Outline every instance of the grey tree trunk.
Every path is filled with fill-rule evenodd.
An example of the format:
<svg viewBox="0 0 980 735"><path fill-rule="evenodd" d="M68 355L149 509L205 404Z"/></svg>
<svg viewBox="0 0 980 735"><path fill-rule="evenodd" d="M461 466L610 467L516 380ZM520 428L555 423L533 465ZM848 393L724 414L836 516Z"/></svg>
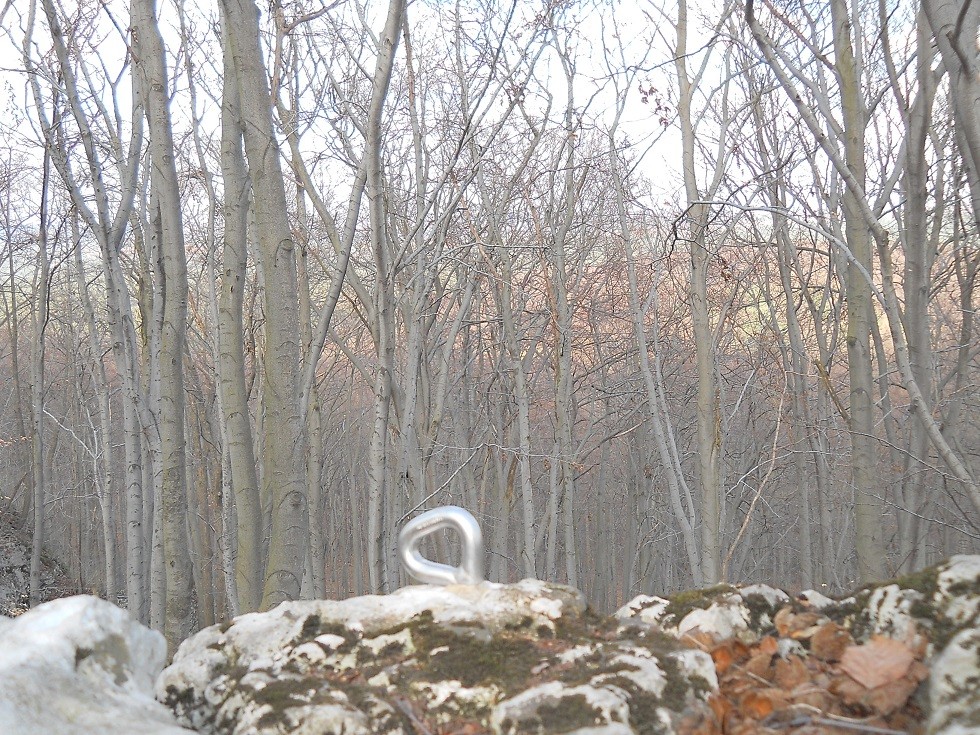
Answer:
<svg viewBox="0 0 980 735"><path fill-rule="evenodd" d="M135 68L139 75L149 133L151 209L149 217L151 224L156 223L160 249L163 301L159 356L160 376L159 428L160 432L161 512L166 588L164 634L173 649L195 628L195 602L187 523L189 505L185 435L184 360L187 314L187 267L171 119L169 111L168 82L165 51L156 18L155 0L133 0L131 11L134 32Z"/></svg>
<svg viewBox="0 0 980 735"><path fill-rule="evenodd" d="M698 381L696 405L697 419L697 464L701 490L700 501L700 544L701 576L705 585L721 581L722 567L722 504L723 494L720 461L722 442L722 420L715 374L715 337L709 307L707 277L711 256L709 251L707 226L710 210L708 205L701 203L702 197L709 198L717 188L724 163L721 155L715 163L714 181L707 184L704 194L700 191L696 168L695 151L696 141L694 113L692 107L694 91L703 71L691 79L687 67L688 5L686 0L679 0L676 29L677 37L674 61L678 84L677 114L681 130L682 164L687 208L687 242L690 248L691 270L689 290ZM727 125L727 93L721 95L719 110L722 116L720 139L724 142Z"/></svg>
<svg viewBox="0 0 980 735"><path fill-rule="evenodd" d="M231 56L239 90L249 90L240 97L245 149L252 181L256 249L264 281L263 305L266 341L262 398L262 482L272 502L271 536L261 606L267 609L282 601L299 598L307 552L309 522L305 472L306 460L306 438L300 415L300 347L297 276L295 246L287 216L287 205L279 151L272 120L272 101L259 39L259 12L253 0L221 0L228 32L224 53Z"/></svg>
<svg viewBox="0 0 980 735"><path fill-rule="evenodd" d="M106 588L107 597L112 601L116 600L115 578L116 574L115 511L116 496L115 475L112 457L111 439L112 433L110 395L110 390L102 357L102 349L93 305L90 299L80 245L81 238L76 217L72 217L71 229L74 246L74 258L76 287L85 317L94 387L98 395L99 417L98 430L95 434L94 446L96 458L95 467L97 494L102 514L103 540L105 550ZM135 618L139 611L130 607ZM127 606L131 604L127 595Z"/></svg>
<svg viewBox="0 0 980 735"><path fill-rule="evenodd" d="M967 180L971 195L974 220L980 226L980 47L976 41L980 27L980 4L958 0L923 0L922 7L929 22L944 66L950 80L950 94L961 155L967 172Z"/></svg>
<svg viewBox="0 0 980 735"><path fill-rule="evenodd" d="M386 450L391 407L394 364L395 332L394 275L391 269L382 172L382 113L405 14L406 0L392 0L389 5L384 29L380 37L380 46L365 134L365 164L371 250L375 269L375 290L373 307L374 331L378 364L374 382L375 412L369 467L369 573L372 592L386 591L388 576L385 563L393 529L384 527L383 519L391 499L388 494Z"/></svg>
<svg viewBox="0 0 980 735"><path fill-rule="evenodd" d="M939 247L936 228L929 232L929 210L930 188L936 188L934 195L938 210L943 198L941 194L942 176L935 183L930 181L927 147L937 80L931 67L934 54L924 18L920 13L917 24L916 64L917 96L903 117L906 130L904 177L905 205L902 212L901 231L904 259L903 291L905 296L903 322L908 341L909 363L916 380L931 403L935 403L935 384L930 311L933 266ZM899 569L908 574L922 565L925 545L920 524L925 480L928 474L928 457L929 441L924 418L917 417L912 423L904 480L898 487L898 504L902 509L898 514ZM897 78L892 78L893 89L900 89ZM940 208L933 217L942 220Z"/></svg>
<svg viewBox="0 0 980 735"><path fill-rule="evenodd" d="M249 411L243 336L243 309L246 278L249 182L245 162L238 80L231 54L226 53L223 58L223 84L221 126L221 160L224 190L224 233L221 281L218 303L218 383L235 512L236 526L227 533L234 532L236 541L235 576L239 607L244 613L261 608L262 598L264 553L262 519L252 428Z"/></svg>
<svg viewBox="0 0 980 735"><path fill-rule="evenodd" d="M32 548L29 571L29 604L33 607L41 602L41 584L40 571L45 529L45 491L46 487L44 445L45 375L45 334L49 317L50 261L48 251L48 193L47 189L50 161L47 150L44 155L37 257L35 276L33 315L34 338L31 351L31 379L30 384L32 428L33 513L32 520Z"/></svg>
<svg viewBox="0 0 980 735"><path fill-rule="evenodd" d="M62 128L51 124L44 114L43 97L35 68L30 58L30 45L34 22L32 5L24 49L24 60L47 149L75 207L98 241L102 256L113 355L123 389L123 405L125 429L127 528L127 594L131 612L145 623L148 619L145 591L148 571L144 514L144 462L142 438L145 431L152 436L154 432L145 396L141 390L137 340L130 299L118 253L133 209L142 143L142 115L134 115L128 152L116 151L122 189L116 210L111 212L103 174L103 161L81 103L81 97L55 5L51 0L42 0L42 6L53 41L64 84L66 103L81 133L85 162L93 187L93 197L88 197L78 185L66 153L68 149Z"/></svg>
<svg viewBox="0 0 980 735"><path fill-rule="evenodd" d="M861 90L858 63L853 52L851 14L846 0L832 0L831 9L834 27L835 71L841 96L845 161L862 191L857 192L845 187L843 198L845 225L845 240L853 258L848 260L846 267L848 372L850 389L849 412L852 455L851 459L858 574L861 581L869 582L884 578L883 506L877 472L877 448L870 334L872 320L876 318L870 285L864 275L872 270L872 247L871 234L858 200L865 187L865 131L867 116Z"/></svg>

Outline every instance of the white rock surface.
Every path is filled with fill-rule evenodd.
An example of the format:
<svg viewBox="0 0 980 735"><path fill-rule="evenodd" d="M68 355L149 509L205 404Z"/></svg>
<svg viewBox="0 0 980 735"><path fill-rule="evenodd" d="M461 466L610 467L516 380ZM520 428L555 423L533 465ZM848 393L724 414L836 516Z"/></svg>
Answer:
<svg viewBox="0 0 980 735"><path fill-rule="evenodd" d="M682 635L695 631L707 634L720 641L738 636L749 631L749 611L740 600L727 600L721 603L712 603L709 608L693 610L683 617L676 627L677 635Z"/></svg>
<svg viewBox="0 0 980 735"><path fill-rule="evenodd" d="M928 726L928 732L934 735L980 735L980 628L975 627L959 632L932 662L930 695L931 715Z"/></svg>
<svg viewBox="0 0 980 735"><path fill-rule="evenodd" d="M165 663L166 645L162 636L132 620L125 611L92 596L76 596L45 603L14 619L0 618L0 733L6 735L186 735L187 731L178 725L172 713L153 699L153 682Z"/></svg>
<svg viewBox="0 0 980 735"><path fill-rule="evenodd" d="M928 725L929 735L980 735L980 555L956 555L942 567L936 579L936 589L932 602L946 624L959 630L931 662L930 686L931 713Z"/></svg>
<svg viewBox="0 0 980 735"><path fill-rule="evenodd" d="M874 589L866 605L871 632L912 644L917 636L918 626L912 613L915 605L924 599L923 594L914 589L904 589L895 584L890 584Z"/></svg>
<svg viewBox="0 0 980 735"><path fill-rule="evenodd" d="M625 605L618 609L615 614L616 618L624 622L631 621L640 621L644 623L656 625L662 621L670 604L669 600L658 596L638 595Z"/></svg>
<svg viewBox="0 0 980 735"><path fill-rule="evenodd" d="M158 698L172 706L184 723L204 733L259 735L288 732L401 734L460 730L463 722L498 733L568 733L617 735L635 731L629 722L639 716L656 719L657 733L672 734L674 721L691 707L704 707L703 700L717 684L710 656L639 629L610 641L608 624L599 631L595 618L587 619L582 593L568 587L527 580L511 585L415 586L387 595L344 600L285 603L267 613L243 615L227 625L211 627L186 640L157 682Z"/></svg>
<svg viewBox="0 0 980 735"><path fill-rule="evenodd" d="M781 607L790 602L790 598L784 591L765 585L758 584L740 588L723 585L700 592L687 593L667 599L655 596L639 595L614 613L623 624L643 624L655 626L667 633L677 636L698 632L719 640L736 637L752 641L758 638L759 631L771 625L772 616Z"/></svg>

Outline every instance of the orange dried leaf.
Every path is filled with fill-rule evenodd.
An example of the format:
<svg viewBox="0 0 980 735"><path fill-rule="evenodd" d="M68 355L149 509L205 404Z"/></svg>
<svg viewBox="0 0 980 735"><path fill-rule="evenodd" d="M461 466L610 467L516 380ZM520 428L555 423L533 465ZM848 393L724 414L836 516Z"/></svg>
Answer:
<svg viewBox="0 0 980 735"><path fill-rule="evenodd" d="M751 691L743 697L740 704L740 708L744 715L758 720L767 716L773 712L775 707L773 701L765 692Z"/></svg>
<svg viewBox="0 0 980 735"><path fill-rule="evenodd" d="M714 663L717 674L722 675L729 669L734 662L734 656L729 646L722 645L715 648L711 651L711 656Z"/></svg>
<svg viewBox="0 0 980 735"><path fill-rule="evenodd" d="M812 637L810 647L811 652L817 659L830 662L839 661L845 649L854 643L852 636L846 629L834 622L828 622L820 627Z"/></svg>
<svg viewBox="0 0 980 735"><path fill-rule="evenodd" d="M714 714L718 722L723 722L725 717L732 708L731 702L726 698L717 694L713 694L708 698L708 703Z"/></svg>
<svg viewBox="0 0 980 735"><path fill-rule="evenodd" d="M918 683L922 682L930 676L930 668L920 661L914 661L906 677Z"/></svg>
<svg viewBox="0 0 980 735"><path fill-rule="evenodd" d="M701 650L710 650L718 642L716 637L709 633L704 631L697 627L688 631L679 639L681 643L691 648L697 648Z"/></svg>
<svg viewBox="0 0 980 735"><path fill-rule="evenodd" d="M868 690L863 686L849 676L845 675L840 675L832 680L829 687L829 691L843 701L846 705L854 705L860 703L863 699Z"/></svg>
<svg viewBox="0 0 980 735"><path fill-rule="evenodd" d="M759 641L756 647L756 651L759 653L766 653L770 655L775 654L778 649L778 642L773 636L766 636Z"/></svg>
<svg viewBox="0 0 980 735"><path fill-rule="evenodd" d="M786 659L777 659L775 665L774 681L781 689L791 690L810 680L810 674L801 658L792 654Z"/></svg>
<svg viewBox="0 0 980 735"><path fill-rule="evenodd" d="M711 655L714 662L717 673L720 675L724 674L733 664L742 662L748 657L749 651L748 647L743 643L735 639L731 639L714 647L711 651Z"/></svg>
<svg viewBox="0 0 980 735"><path fill-rule="evenodd" d="M825 689L814 685L810 683L803 683L790 692L790 696L793 703L809 706L821 711L829 711L832 701L832 695Z"/></svg>
<svg viewBox="0 0 980 735"><path fill-rule="evenodd" d="M788 607L784 607L779 610L774 617L774 624L778 634L782 637L787 637L791 631L791 622L794 615L792 609Z"/></svg>
<svg viewBox="0 0 980 735"><path fill-rule="evenodd" d="M752 676L762 678L767 680L771 680L773 673L771 669L771 665L773 654L765 652L761 652L752 656L743 666L743 670Z"/></svg>
<svg viewBox="0 0 980 735"><path fill-rule="evenodd" d="M796 639L806 639L815 634L818 629L818 625L827 618L820 613L810 612L794 613L791 608L785 607L775 614L774 624L780 637L790 637Z"/></svg>
<svg viewBox="0 0 980 735"><path fill-rule="evenodd" d="M868 692L863 699L863 703L882 715L887 716L904 707L910 697L917 688L918 683L907 678L902 678L889 682Z"/></svg>
<svg viewBox="0 0 980 735"><path fill-rule="evenodd" d="M866 688L873 689L901 678L908 672L915 658L913 653L905 643L880 636L874 636L868 643L858 646L848 646L841 656L840 669Z"/></svg>

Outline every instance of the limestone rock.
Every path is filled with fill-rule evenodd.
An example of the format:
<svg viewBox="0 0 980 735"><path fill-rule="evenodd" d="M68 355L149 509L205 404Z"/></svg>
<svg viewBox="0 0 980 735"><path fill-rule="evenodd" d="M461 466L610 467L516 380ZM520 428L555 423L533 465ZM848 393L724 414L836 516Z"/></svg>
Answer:
<svg viewBox="0 0 980 735"><path fill-rule="evenodd" d="M616 617L622 624L641 623L656 626L665 632L677 636L695 633L717 640L736 638L754 642L769 627L776 612L791 600L785 592L765 585L753 585L740 588L727 585L720 585L706 589L684 592L665 598L640 595L616 611Z"/></svg>
<svg viewBox="0 0 980 735"><path fill-rule="evenodd" d="M92 596L76 596L45 603L16 618L0 618L0 731L6 735L36 735L44 733L63 735L177 735L188 732L179 726L171 713L153 699L153 682L165 663L166 645L162 636L132 620L125 611Z"/></svg>
<svg viewBox="0 0 980 735"><path fill-rule="evenodd" d="M370 596L340 601L287 602L268 612L240 616L229 625L209 627L184 643L157 682L157 696L177 712L182 722L202 732L259 735L278 733L412 733L491 730L499 735L534 733L672 733L681 715L705 707L703 700L716 685L713 663L707 653L683 648L657 630L637 628L617 635L614 621L601 619L587 611L581 593L568 587L528 580L512 585L409 586L387 596Z"/></svg>
<svg viewBox="0 0 980 735"><path fill-rule="evenodd" d="M939 569L932 598L934 623L939 644L946 635L951 635L949 641L938 653L931 665L930 684L931 714L927 730L934 735L980 735L980 556L953 556L948 563Z"/></svg>

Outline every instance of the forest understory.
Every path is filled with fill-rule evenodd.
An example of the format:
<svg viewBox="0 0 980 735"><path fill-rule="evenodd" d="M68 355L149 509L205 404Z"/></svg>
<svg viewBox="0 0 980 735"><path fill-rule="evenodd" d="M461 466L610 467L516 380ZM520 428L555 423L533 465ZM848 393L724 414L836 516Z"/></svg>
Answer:
<svg viewBox="0 0 980 735"><path fill-rule="evenodd" d="M610 613L638 595L753 582L837 594L980 551L980 338L974 316L980 253L980 4L937 0L728 0L691 4L686 0L408 0L364 1L25 0L0 5L2 100L0 156L0 508L19 533L29 531L28 603L40 603L54 584L45 557L59 558L71 586L120 603L174 645L198 629L287 601L394 592L406 582L397 554L398 531L421 511L448 504L466 507L481 523L493 583L535 578L580 588L598 611ZM452 560L459 551L451 537L436 536L426 553Z"/></svg>

